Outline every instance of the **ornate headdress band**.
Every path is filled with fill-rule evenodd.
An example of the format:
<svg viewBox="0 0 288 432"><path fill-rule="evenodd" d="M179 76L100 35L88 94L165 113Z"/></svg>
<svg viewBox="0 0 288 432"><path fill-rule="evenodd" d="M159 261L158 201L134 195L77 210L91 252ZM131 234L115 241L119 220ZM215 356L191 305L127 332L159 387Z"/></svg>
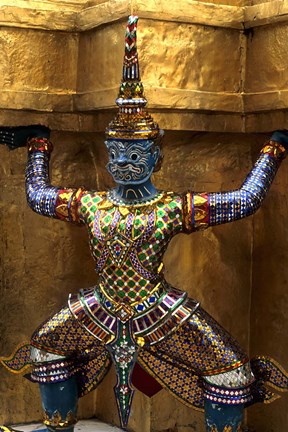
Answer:
<svg viewBox="0 0 288 432"><path fill-rule="evenodd" d="M138 16L129 16L128 21L125 38L125 50L123 66L123 74L118 96L116 100L119 110L115 119L111 122L106 130L106 137L109 139L115 138L122 139L157 139L160 131L158 126L145 108L147 101L144 95L144 89L140 77L136 38L137 24L138 20Z"/></svg>

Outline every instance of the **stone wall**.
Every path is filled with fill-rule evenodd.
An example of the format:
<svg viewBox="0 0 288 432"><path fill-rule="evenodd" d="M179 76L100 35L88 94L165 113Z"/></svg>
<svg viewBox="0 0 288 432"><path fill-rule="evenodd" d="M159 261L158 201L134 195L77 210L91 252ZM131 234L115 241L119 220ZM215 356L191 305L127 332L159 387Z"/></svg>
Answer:
<svg viewBox="0 0 288 432"><path fill-rule="evenodd" d="M131 9L141 17L138 27L138 42L142 78L153 116L166 131L163 169L154 177L158 187L182 192L187 188L199 191L224 190L240 186L256 157L262 143L273 129L287 127L287 58L286 29L288 21L287 1L275 0L265 3L240 0L214 1L210 3L187 0L181 2L104 0L92 1L11 1L0 2L0 25L1 63L0 122L5 125L41 123L50 126L55 147L51 163L53 184L73 186L81 185L102 190L113 185L105 169L106 159L103 130L114 114L114 103L121 75L125 21ZM165 257L167 279L201 301L202 305L234 335L251 354L269 354L285 365L287 361L287 251L287 162L284 162L268 197L257 215L234 224L216 227L190 236L180 235L173 240ZM26 156L24 148L11 152L1 146L0 187L1 254L0 353L7 356L19 342L25 341L40 323L65 303L68 293L96 283L85 230L62 222L42 218L27 209L23 187ZM203 432L203 414L190 410L163 391L150 400L138 392L133 405L130 426L136 432ZM0 423L35 421L41 419L41 408L36 386L21 378L0 370ZM287 394L270 406L257 406L248 410L247 421L250 432L286 432L288 423ZM108 421L118 423L113 391L114 374L112 369L97 391L82 400L79 415L85 418L96 415Z"/></svg>

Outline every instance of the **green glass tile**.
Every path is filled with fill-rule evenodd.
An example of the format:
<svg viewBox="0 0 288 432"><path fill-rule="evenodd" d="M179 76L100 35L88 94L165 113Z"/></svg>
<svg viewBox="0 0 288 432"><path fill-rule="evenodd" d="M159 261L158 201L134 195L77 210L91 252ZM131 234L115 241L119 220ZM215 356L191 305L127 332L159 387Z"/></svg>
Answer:
<svg viewBox="0 0 288 432"><path fill-rule="evenodd" d="M135 238L139 237L142 233L143 231L140 229L134 229L134 238Z"/></svg>
<svg viewBox="0 0 288 432"><path fill-rule="evenodd" d="M177 203L175 201L171 201L169 204L169 207L173 209L176 207L177 207Z"/></svg>
<svg viewBox="0 0 288 432"><path fill-rule="evenodd" d="M113 275L114 274L114 270L107 266L106 268L105 266L105 272L109 277L109 275Z"/></svg>
<svg viewBox="0 0 288 432"><path fill-rule="evenodd" d="M162 220L158 220L157 223L158 228L163 228L164 226L164 224Z"/></svg>
<svg viewBox="0 0 288 432"><path fill-rule="evenodd" d="M111 215L107 214L104 218L103 221L105 224L109 224L111 221L112 220Z"/></svg>

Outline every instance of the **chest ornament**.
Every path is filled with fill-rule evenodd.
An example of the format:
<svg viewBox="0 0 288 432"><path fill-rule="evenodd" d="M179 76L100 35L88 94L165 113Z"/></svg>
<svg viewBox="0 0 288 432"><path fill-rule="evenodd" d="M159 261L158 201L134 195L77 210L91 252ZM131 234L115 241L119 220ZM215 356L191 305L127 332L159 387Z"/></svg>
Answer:
<svg viewBox="0 0 288 432"><path fill-rule="evenodd" d="M106 244L109 251L110 255L117 266L117 267L121 267L121 266L124 262L131 247L133 243L132 241L123 235L119 234L117 234L112 238L108 240L107 240Z"/></svg>
<svg viewBox="0 0 288 432"><path fill-rule="evenodd" d="M94 222L94 234L98 242L101 246L101 256L96 265L96 271L101 272L109 255L116 267L120 268L129 256L132 263L135 261L135 250L149 240L155 229L156 217L156 210L148 206L145 211L136 209L132 212L125 207L115 207L113 203L103 202L105 209L100 206L96 212ZM113 207L108 209L108 205Z"/></svg>

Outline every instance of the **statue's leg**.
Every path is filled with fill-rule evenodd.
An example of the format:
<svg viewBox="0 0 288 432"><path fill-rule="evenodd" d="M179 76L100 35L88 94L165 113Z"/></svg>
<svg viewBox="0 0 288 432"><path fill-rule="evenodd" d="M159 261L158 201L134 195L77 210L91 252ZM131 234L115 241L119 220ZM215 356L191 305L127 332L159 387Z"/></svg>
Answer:
<svg viewBox="0 0 288 432"><path fill-rule="evenodd" d="M246 353L232 336L225 330L204 310L200 306L186 322L164 340L153 346L146 346L140 351L138 360L143 367L155 377L166 388L185 403L196 408L205 408L206 426L208 432L237 432L241 430L244 405L248 404L253 400L251 386L254 386L255 379L251 370L249 360Z"/></svg>
<svg viewBox="0 0 288 432"><path fill-rule="evenodd" d="M207 432L241 432L241 427L243 419L244 407L243 405L232 406L224 405L206 400L205 403L205 417Z"/></svg>
<svg viewBox="0 0 288 432"><path fill-rule="evenodd" d="M40 384L40 390L44 415L44 423L47 427L48 430L57 431L65 430L65 432L73 432L76 422L78 398L78 390L76 377L72 377L66 381L52 384Z"/></svg>
<svg viewBox="0 0 288 432"><path fill-rule="evenodd" d="M33 381L39 382L40 391L44 416L43 421L48 430L53 431L58 431L65 430L65 432L73 432L76 423L78 398L78 390L77 379L75 375L76 367L75 369L73 360L60 355L49 353L44 350L31 347L31 359L33 366L31 377Z"/></svg>
<svg viewBox="0 0 288 432"><path fill-rule="evenodd" d="M65 307L41 325L34 333L31 340L31 350L30 357L32 366L31 381L39 384L44 415L43 422L50 431L58 431L63 430L73 432L73 427L76 423L78 398L94 389L104 376L109 368L111 362L109 354L104 346L85 330L72 315L68 307Z"/></svg>
<svg viewBox="0 0 288 432"><path fill-rule="evenodd" d="M203 377L203 383L205 403L205 416L207 432L240 432L243 419L244 409L244 402L249 401L250 395L250 387L254 377L250 367L250 363L248 362L230 371Z"/></svg>

